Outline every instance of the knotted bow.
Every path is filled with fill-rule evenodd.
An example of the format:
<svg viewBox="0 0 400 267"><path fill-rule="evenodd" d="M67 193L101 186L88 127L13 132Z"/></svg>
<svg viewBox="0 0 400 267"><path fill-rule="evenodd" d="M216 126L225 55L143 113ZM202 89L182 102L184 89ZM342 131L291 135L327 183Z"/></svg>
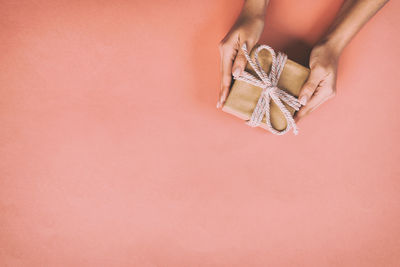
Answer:
<svg viewBox="0 0 400 267"><path fill-rule="evenodd" d="M279 52L277 56L272 48L267 45L261 45L257 47L254 56L254 61L251 59L248 53L246 43L242 47L245 57L260 79L245 71L242 72L240 76L234 77L234 79L243 81L263 89L260 97L250 119L246 123L252 127L256 127L260 125L265 114L267 127L273 134L282 135L284 134L292 128L295 135L298 135L298 129L294 120L291 114L282 102L282 100L297 111L302 106L298 99L277 87L280 76L286 62L288 56L283 53ZM273 100L284 115L287 121L287 125L285 129L281 131L274 129L270 120L270 103L271 99ZM261 66L258 59L258 53L264 49L268 50L272 56L272 61L270 73L267 75Z"/></svg>

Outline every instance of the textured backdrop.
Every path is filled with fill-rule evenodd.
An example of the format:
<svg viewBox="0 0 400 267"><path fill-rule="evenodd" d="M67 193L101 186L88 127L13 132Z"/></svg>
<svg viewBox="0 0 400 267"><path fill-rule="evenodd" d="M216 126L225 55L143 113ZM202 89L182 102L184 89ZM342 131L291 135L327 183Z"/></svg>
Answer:
<svg viewBox="0 0 400 267"><path fill-rule="evenodd" d="M391 1L361 31L346 49L340 61L337 96L299 123L300 135L274 136L263 130L251 128L235 117L216 109L219 86L219 60L218 45L241 10L242 0L161 0L151 1L127 0L25 1L0 1L0 266L12 266L308 266L400 266L400 104L399 70L400 48L400 1ZM287 53L291 59L307 65L307 54L332 20L341 3L337 0L271 0L264 34L261 41Z"/></svg>

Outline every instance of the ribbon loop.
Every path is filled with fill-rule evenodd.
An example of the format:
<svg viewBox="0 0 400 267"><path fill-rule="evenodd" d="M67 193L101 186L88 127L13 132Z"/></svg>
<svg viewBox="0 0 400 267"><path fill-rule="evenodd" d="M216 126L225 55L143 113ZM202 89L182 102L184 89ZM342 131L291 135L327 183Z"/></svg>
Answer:
<svg viewBox="0 0 400 267"><path fill-rule="evenodd" d="M259 45L255 51L254 60L251 59L247 50L246 44L243 44L242 49L247 60L256 73L258 78L244 70L239 76L233 78L235 79L243 81L263 89L261 94L250 118L246 123L252 127L256 127L260 125L265 114L266 117L266 123L268 127L268 130L274 134L283 135L292 128L295 135L298 135L298 128L291 114L285 106L283 102L295 109L297 111L301 106L299 100L295 97L280 89L277 85L287 59L287 55L280 52L276 55L274 50L269 45ZM283 130L279 131L273 128L270 118L270 103L272 99L284 115L287 122L287 127ZM268 50L272 56L271 70L267 76L258 59L258 53L264 49Z"/></svg>

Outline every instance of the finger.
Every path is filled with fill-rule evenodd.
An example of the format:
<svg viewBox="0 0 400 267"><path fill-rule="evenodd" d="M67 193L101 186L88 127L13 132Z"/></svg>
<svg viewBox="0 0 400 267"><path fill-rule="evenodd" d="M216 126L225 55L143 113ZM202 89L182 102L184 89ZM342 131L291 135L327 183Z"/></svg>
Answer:
<svg viewBox="0 0 400 267"><path fill-rule="evenodd" d="M311 98L306 106L303 106L296 114L295 119L294 117L296 123L297 122L309 114L327 100L329 99L329 96L322 93L316 92Z"/></svg>
<svg viewBox="0 0 400 267"><path fill-rule="evenodd" d="M323 77L323 72L318 69L311 69L310 75L305 83L302 87L298 98L300 102L303 106L306 105L314 93Z"/></svg>
<svg viewBox="0 0 400 267"><path fill-rule="evenodd" d="M232 70L232 74L234 77L238 77L244 70L246 66L247 62L247 60L243 51L241 48L242 48L243 44L246 43L247 49L249 51L251 51L253 47L253 45L249 42L245 42L241 43L238 49L239 51L236 56L234 61Z"/></svg>
<svg viewBox="0 0 400 267"><path fill-rule="evenodd" d="M221 56L221 84L220 93L219 97L218 108L222 106L225 101L229 91L230 86L232 79L232 69L233 59L236 54L235 50L232 48L228 48L224 50L223 49Z"/></svg>

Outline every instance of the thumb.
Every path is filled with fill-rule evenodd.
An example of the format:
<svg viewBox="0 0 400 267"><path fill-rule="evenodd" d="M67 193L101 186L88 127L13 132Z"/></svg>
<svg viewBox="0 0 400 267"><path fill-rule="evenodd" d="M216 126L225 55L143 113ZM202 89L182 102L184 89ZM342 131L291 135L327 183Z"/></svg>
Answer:
<svg viewBox="0 0 400 267"><path fill-rule="evenodd" d="M244 70L246 66L247 62L247 60L244 53L242 49L243 44L246 43L248 53L250 54L251 51L254 45L250 44L248 43L250 42L244 42L240 44L239 50L235 58L232 69L232 74L234 77L238 77Z"/></svg>
<svg viewBox="0 0 400 267"><path fill-rule="evenodd" d="M306 104L314 93L319 84L321 80L321 74L317 71L312 69L309 76L307 80L302 87L298 98L300 102L303 106L306 105Z"/></svg>

